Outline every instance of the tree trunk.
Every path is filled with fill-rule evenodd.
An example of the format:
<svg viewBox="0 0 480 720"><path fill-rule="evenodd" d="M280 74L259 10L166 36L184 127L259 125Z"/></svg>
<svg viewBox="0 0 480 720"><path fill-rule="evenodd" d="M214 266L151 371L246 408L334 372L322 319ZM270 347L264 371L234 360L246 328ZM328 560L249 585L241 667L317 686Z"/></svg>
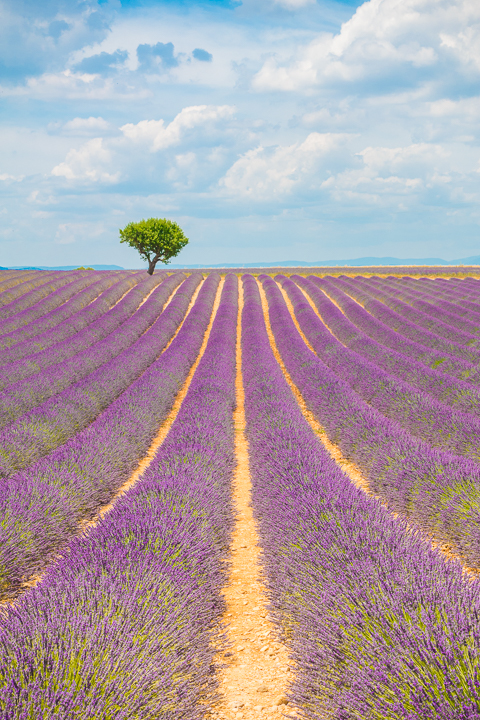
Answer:
<svg viewBox="0 0 480 720"><path fill-rule="evenodd" d="M149 266L147 271L149 275L153 275L157 261L158 260L153 260L149 261Z"/></svg>

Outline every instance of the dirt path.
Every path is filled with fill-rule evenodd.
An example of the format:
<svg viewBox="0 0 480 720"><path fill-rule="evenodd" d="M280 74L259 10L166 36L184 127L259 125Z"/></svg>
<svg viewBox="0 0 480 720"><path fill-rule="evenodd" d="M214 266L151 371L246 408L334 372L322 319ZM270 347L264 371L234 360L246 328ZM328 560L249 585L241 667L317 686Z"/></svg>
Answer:
<svg viewBox="0 0 480 720"><path fill-rule="evenodd" d="M268 618L267 607L268 603L261 577L260 552L259 540L251 506L251 482L248 460L248 445L245 433L244 393L241 366L241 311L243 307L243 289L240 282L239 311L237 334L237 374L236 379L237 407L234 417L237 466L233 487L233 496L237 519L232 538L232 559L230 580L224 591L227 608L223 619L226 626L228 640L231 644L230 650L216 658L219 664L225 663L219 676L221 699L210 717L223 720L246 719L293 716L292 708L286 704L285 693L289 683L291 663L286 648L275 639L275 628Z"/></svg>
<svg viewBox="0 0 480 720"><path fill-rule="evenodd" d="M99 508L95 516L91 519L82 521L78 527L79 534L83 532L88 532L89 528L93 527L113 508L119 497L126 493L130 488L134 486L153 460L158 450L164 441L178 413L192 380L196 369L204 353L207 344L211 329L218 307L225 278L222 278L218 287L210 320L198 355L181 389L177 395L173 406L167 417L160 427L146 454L139 462L136 469L132 474L117 490L115 494L109 502ZM41 582L45 571L29 578L13 599L0 601L0 606L9 604L14 605L25 591ZM193 295L183 319L172 338L162 352L166 350L177 335L194 304L203 283L200 283ZM172 300L178 288L176 288L169 297L165 306Z"/></svg>

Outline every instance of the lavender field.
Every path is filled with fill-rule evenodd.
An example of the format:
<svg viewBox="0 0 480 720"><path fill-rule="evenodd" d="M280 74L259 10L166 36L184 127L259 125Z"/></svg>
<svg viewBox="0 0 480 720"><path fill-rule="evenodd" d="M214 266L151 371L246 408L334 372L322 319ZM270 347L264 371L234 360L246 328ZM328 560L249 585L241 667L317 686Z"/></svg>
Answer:
<svg viewBox="0 0 480 720"><path fill-rule="evenodd" d="M7 720L194 720L287 717L315 720L480 720L480 280L471 277L314 275L171 271L167 268L149 277L145 271L0 271L0 718Z"/></svg>

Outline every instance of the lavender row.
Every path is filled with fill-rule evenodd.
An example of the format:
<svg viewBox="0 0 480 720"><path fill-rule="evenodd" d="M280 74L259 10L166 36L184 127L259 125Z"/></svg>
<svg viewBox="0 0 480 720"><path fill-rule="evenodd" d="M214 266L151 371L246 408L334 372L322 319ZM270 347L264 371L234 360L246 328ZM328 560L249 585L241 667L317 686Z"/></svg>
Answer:
<svg viewBox="0 0 480 720"><path fill-rule="evenodd" d="M314 281L329 294L332 286L338 287L360 302L369 313L389 326L393 330L409 339L431 348L443 355L447 355L458 358L473 365L477 365L480 361L480 350L445 338L424 327L418 313L404 302L402 306L402 315L390 308L387 302L388 298L384 292L382 301L378 300L365 292L361 284L335 278L335 282L325 279ZM406 316L412 316L411 309L416 317L415 323ZM474 342L479 340L472 336Z"/></svg>
<svg viewBox="0 0 480 720"><path fill-rule="evenodd" d="M381 414L396 421L411 434L424 440L432 446L462 456L468 457L480 462L480 408L477 417L455 410L408 383L395 377L371 361L346 347L334 337L317 316L294 283L285 278L282 283L293 304L295 315L304 334L316 353L326 365L367 403L378 410ZM273 280L265 276L260 276L266 290L278 291Z"/></svg>
<svg viewBox="0 0 480 720"><path fill-rule="evenodd" d="M39 276L19 285L12 290L0 294L0 322L12 316L29 308L34 306L48 296L49 294L79 278L91 276L93 272L85 271L58 272L58 271Z"/></svg>
<svg viewBox="0 0 480 720"><path fill-rule="evenodd" d="M88 425L134 381L139 377L160 354L174 334L185 314L192 296L200 281L200 277L191 275L186 281L163 313L159 317L160 307L156 306L154 294L145 311L140 314L140 320L145 320L137 328L135 316L125 330L124 335L120 332L115 333L119 344L125 343L127 347L78 383L72 385L34 408L0 431L0 477L7 477L35 461L66 441ZM26 393L30 389L34 397L34 384L27 381ZM150 324L150 329L138 338L138 332ZM23 401L28 403L28 398L24 396ZM171 292L170 286L164 296ZM48 393L48 382L44 391ZM63 372L60 364L58 372Z"/></svg>
<svg viewBox="0 0 480 720"><path fill-rule="evenodd" d="M425 300L430 306L436 309L445 311L445 322L452 323L455 318L462 318L460 328L469 330L468 325L470 323L472 327L480 327L480 305L478 296L455 290L455 285L448 284L446 288L441 288L426 286L422 283L417 283L417 286L411 287L409 283L403 282L400 285L392 284L393 288L397 289L404 294L407 302L409 297L418 300ZM464 303L469 303L469 308L466 307ZM431 281L429 285L434 285Z"/></svg>
<svg viewBox="0 0 480 720"><path fill-rule="evenodd" d="M428 302L428 295L420 292L397 288L387 279L379 283L371 283L362 278L355 278L352 282L357 288L378 299L389 307L414 323L452 342L473 347L478 349L479 337L479 326L472 322L459 320L457 316L447 311L440 312L436 307ZM349 278L341 279L348 282Z"/></svg>
<svg viewBox="0 0 480 720"><path fill-rule="evenodd" d="M423 344L476 364L480 361L479 337L453 328L449 325L439 322L425 313L417 310L405 302L393 297L387 287L383 284L370 284L361 279L340 278L338 284L342 289L360 302L367 310L399 332L412 339L416 338Z"/></svg>
<svg viewBox="0 0 480 720"><path fill-rule="evenodd" d="M420 301L419 309L422 309L447 323L476 334L480 333L480 303L477 295L466 295L464 291L457 292L451 282L443 291L417 282L417 285L412 287L409 283L403 282L398 285L391 280L390 287L400 290L408 303L410 298L414 298L414 302ZM422 302L428 302L428 308ZM430 280L430 285L434 284ZM468 302L468 307L464 304Z"/></svg>
<svg viewBox="0 0 480 720"><path fill-rule="evenodd" d="M475 372L475 366L471 363L467 362L448 354L438 352L431 348L421 344L420 341L415 342L401 335L386 324L372 315L336 285L330 284L328 288L328 297L332 298L350 320L361 330L377 342L418 361L433 369L439 369L441 372L463 380L468 380L469 376ZM303 284L307 279L319 289L316 276L310 276L306 279L295 274L290 277L303 288ZM388 314L392 312L388 309L382 306Z"/></svg>
<svg viewBox="0 0 480 720"><path fill-rule="evenodd" d="M35 271L11 271L10 273L2 272L0 278L0 293L10 289L21 283L25 282L30 279L32 279L39 274Z"/></svg>
<svg viewBox="0 0 480 720"><path fill-rule="evenodd" d="M403 521L393 518L379 503L355 488L326 452L303 417L270 349L255 281L248 276L244 278L245 292L242 339L244 387L254 511L258 523L272 613L293 656L296 673L290 692L291 703L309 720L336 718L344 720L406 720L474 720L480 713L479 675L480 647L480 583L465 579L459 562L447 561Z"/></svg>
<svg viewBox="0 0 480 720"><path fill-rule="evenodd" d="M30 308L24 310L0 322L0 348L7 348L16 343L35 335L38 320L42 321L47 313L55 325L55 318L60 314L60 320L65 318L61 316L67 317L71 307L69 301L82 291L101 279L92 275L76 279L67 285L56 290ZM51 315L56 309L60 309L60 313Z"/></svg>
<svg viewBox="0 0 480 720"><path fill-rule="evenodd" d="M206 716L215 687L212 672L214 646L222 643L218 624L225 605L220 591L225 580L226 559L231 523L230 483L234 465L232 412L234 404L236 306L233 297L222 302L205 355L166 442L145 477L119 501L106 518L85 537L72 542L64 559L7 615L0 631L0 706L4 720L84 718L90 720L137 718L135 720L184 718L199 720Z"/></svg>
<svg viewBox="0 0 480 720"><path fill-rule="evenodd" d="M386 417L365 402L342 380L325 365L305 344L294 324L279 289L275 286L267 289L272 327L278 348L287 369L310 409L325 429L329 439L339 446L345 457L356 462L366 478L372 492L382 497L393 510L406 515L440 542L449 544L470 566L480 567L480 467L477 462L442 451L411 435L398 423Z"/></svg>
<svg viewBox="0 0 480 720"><path fill-rule="evenodd" d="M457 305L463 300L471 301L480 304L480 284L475 280L473 285L468 278L464 281L459 281L455 279L447 280L441 278L437 280L423 279L415 281L415 285L412 286L434 297L442 296L444 299L453 298L451 302ZM405 287L406 282L411 278L401 277L403 278L392 278L395 282L400 281L398 287Z"/></svg>
<svg viewBox="0 0 480 720"><path fill-rule="evenodd" d="M166 276L154 274L155 276L140 279L135 275L131 275L123 280L118 281L84 309L73 315L67 320L60 323L54 328L16 345L0 354L0 367L10 364L5 370L9 375L13 374L12 382L16 381L16 370L24 366L34 372L53 362L56 355L60 352L60 359L70 357L79 350L87 347L113 330L126 320L144 299Z"/></svg>
<svg viewBox="0 0 480 720"><path fill-rule="evenodd" d="M379 284L374 284L365 279L360 285L373 294L379 291L387 294L389 307L402 313L403 303L431 318L430 322L424 317L424 323L429 322L429 328L440 335L450 338L459 342L471 343L478 342L478 336L480 332L480 316L470 315L466 317L458 316L462 309L453 302L449 302L422 290L420 287L410 287L407 283L399 284L395 283L393 279L388 278ZM451 300L456 300L453 291L449 294ZM465 332L471 339L465 339ZM353 282L358 283L358 278Z"/></svg>
<svg viewBox="0 0 480 720"><path fill-rule="evenodd" d="M175 288L180 284L183 276L178 274L168 279L157 288L140 308L123 322L113 333L69 358L54 362L43 370L20 381L13 382L0 393L0 427L4 427L29 411L74 385L78 388L82 380L82 392L90 392L91 381L102 383L103 376L97 374L92 377L92 373L103 367L104 372L114 372L118 367L118 363L112 367L111 363L116 357L121 364L124 352L129 353L132 345L156 322L165 303ZM184 287L187 293L189 287L193 291L198 282L192 281ZM11 369L10 377L15 374L15 365ZM54 360L55 348L49 348ZM80 409L76 406L75 413Z"/></svg>
<svg viewBox="0 0 480 720"><path fill-rule="evenodd" d="M71 277L72 273L62 273L60 276L58 272L40 272L30 273L21 278L19 282L13 283L11 287L6 287L0 294L0 308L12 304L15 300L32 291L37 290L41 291L41 297L46 296L51 290L51 283L60 277L65 276ZM0 318L3 317L3 310L0 310ZM40 288L46 285L43 292Z"/></svg>
<svg viewBox="0 0 480 720"><path fill-rule="evenodd" d="M56 328L60 323L69 321L77 312L91 304L102 293L118 281L113 275L106 275L93 282L88 282L88 279L78 281L70 286L50 295L46 300L55 305L52 309L26 322L22 316L27 313L31 316L37 314L36 307L9 319L9 324L15 324L18 320L19 327L9 331L0 337L0 363L3 352L11 347L35 337L40 334ZM59 303L60 298L57 294L63 293L65 300ZM124 278L133 277L125 273ZM78 284L78 289L73 286Z"/></svg>
<svg viewBox="0 0 480 720"><path fill-rule="evenodd" d="M116 490L128 479L147 450L171 408L175 398L198 354L211 314L219 279L218 275L211 275L204 283L193 307L168 349L102 413L87 427L65 443L25 470L11 477L0 480L0 513L3 519L0 528L0 586L7 594L18 590L23 580L44 567L48 561L78 530L79 522L94 515L99 506L109 501Z"/></svg>
<svg viewBox="0 0 480 720"><path fill-rule="evenodd" d="M469 383L428 367L413 358L391 349L372 339L349 320L324 293L308 280L302 279L301 286L313 301L321 317L322 322L341 343L362 357L394 376L443 403L461 411L480 418L480 389ZM306 308L309 304L293 282L282 275L275 278L281 283L299 312L297 316L299 322ZM354 305L353 301L346 300ZM301 329L305 332L303 324Z"/></svg>

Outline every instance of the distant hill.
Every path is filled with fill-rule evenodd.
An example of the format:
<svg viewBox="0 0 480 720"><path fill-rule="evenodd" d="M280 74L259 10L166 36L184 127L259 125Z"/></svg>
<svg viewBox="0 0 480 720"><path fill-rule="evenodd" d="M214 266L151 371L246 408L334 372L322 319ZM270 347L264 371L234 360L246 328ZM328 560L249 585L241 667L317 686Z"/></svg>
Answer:
<svg viewBox="0 0 480 720"><path fill-rule="evenodd" d="M18 266L13 266L9 268L0 268L3 269L31 270L44 270L57 271L73 270L80 266L78 265L73 265L69 266L38 266L34 267ZM124 268L120 266L114 265L88 265L88 264L83 267L89 267L95 270L123 270Z"/></svg>
<svg viewBox="0 0 480 720"><path fill-rule="evenodd" d="M212 268L246 268L253 267L257 268L266 267L300 267L369 266L440 266L444 265L448 266L461 265L480 265L480 255L466 258L448 261L438 258L411 258L403 259L392 257L365 257L353 259L318 261L297 261L293 260L272 262L240 263L223 263L207 265ZM199 269L208 266L198 264L172 264L167 267L174 269Z"/></svg>

